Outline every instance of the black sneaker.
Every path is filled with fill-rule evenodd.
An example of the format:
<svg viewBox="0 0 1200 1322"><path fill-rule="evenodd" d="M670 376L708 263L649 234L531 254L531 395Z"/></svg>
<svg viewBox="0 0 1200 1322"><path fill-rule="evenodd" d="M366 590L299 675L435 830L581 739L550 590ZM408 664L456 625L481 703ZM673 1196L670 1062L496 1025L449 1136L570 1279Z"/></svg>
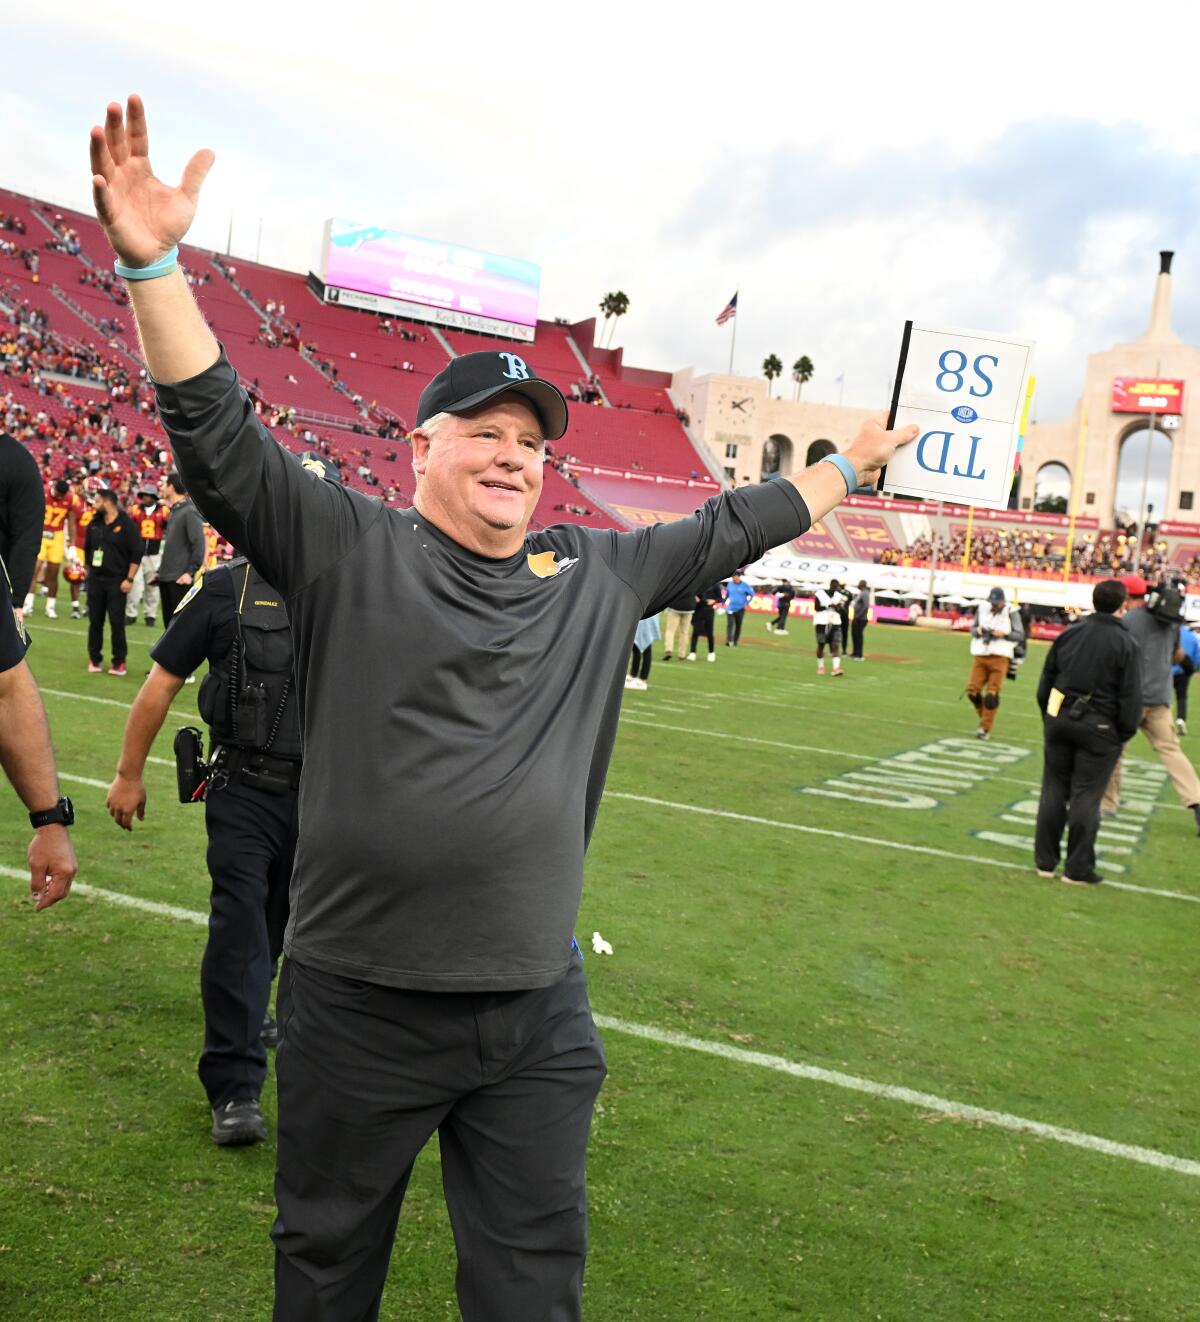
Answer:
<svg viewBox="0 0 1200 1322"><path fill-rule="evenodd" d="M1200 803L1195 804L1189 806L1197 825L1198 833L1200 835Z"/></svg>
<svg viewBox="0 0 1200 1322"><path fill-rule="evenodd" d="M1093 872L1082 878L1071 878L1064 875L1062 880L1065 884L1076 885L1096 885L1103 882L1104 878Z"/></svg>
<svg viewBox="0 0 1200 1322"><path fill-rule="evenodd" d="M269 1015L264 1018L260 1034L260 1039L269 1050L277 1048L279 1040L278 1022Z"/></svg>
<svg viewBox="0 0 1200 1322"><path fill-rule="evenodd" d="M252 1145L268 1138L267 1129L257 1099L236 1099L213 1109L212 1139L219 1146L241 1146Z"/></svg>

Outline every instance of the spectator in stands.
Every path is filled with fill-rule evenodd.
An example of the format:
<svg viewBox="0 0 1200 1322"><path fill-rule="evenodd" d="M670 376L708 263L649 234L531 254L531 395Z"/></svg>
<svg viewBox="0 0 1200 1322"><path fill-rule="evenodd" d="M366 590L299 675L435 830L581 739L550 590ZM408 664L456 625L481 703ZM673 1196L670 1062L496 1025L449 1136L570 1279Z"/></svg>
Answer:
<svg viewBox="0 0 1200 1322"><path fill-rule="evenodd" d="M715 610L722 602L722 588L719 582L695 594L691 625L691 640L688 661L695 661L697 657L697 648L699 639L706 639L708 644L707 661L715 663L715 645L714 632Z"/></svg>
<svg viewBox="0 0 1200 1322"><path fill-rule="evenodd" d="M738 570L724 588L724 598L726 618L726 631L725 646L730 647L737 647L739 643L746 607L756 594L754 588L743 579L742 570Z"/></svg>
<svg viewBox="0 0 1200 1322"><path fill-rule="evenodd" d="M981 740L989 740L1000 701L1000 693L1014 653L1011 619L1003 589L996 587L990 590L987 602L979 604L971 634L970 651L973 661L965 693L979 715L980 723L976 733Z"/></svg>
<svg viewBox="0 0 1200 1322"><path fill-rule="evenodd" d="M776 592L777 617L767 623L768 632L774 632L782 636L787 636L787 625L792 602L795 597L795 591L789 581L784 580Z"/></svg>
<svg viewBox="0 0 1200 1322"><path fill-rule="evenodd" d="M853 619L851 626L852 648L851 659L864 660L864 634L869 621L871 601L871 592L866 579L861 579L852 603Z"/></svg>

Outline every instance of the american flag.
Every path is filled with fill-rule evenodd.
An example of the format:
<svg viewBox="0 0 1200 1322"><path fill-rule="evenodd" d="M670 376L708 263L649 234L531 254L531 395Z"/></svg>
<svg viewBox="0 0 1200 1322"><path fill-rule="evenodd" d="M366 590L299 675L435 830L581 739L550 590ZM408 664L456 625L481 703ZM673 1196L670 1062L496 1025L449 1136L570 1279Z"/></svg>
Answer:
<svg viewBox="0 0 1200 1322"><path fill-rule="evenodd" d="M716 320L717 325L723 325L736 316L738 296L736 291L734 295L718 316Z"/></svg>

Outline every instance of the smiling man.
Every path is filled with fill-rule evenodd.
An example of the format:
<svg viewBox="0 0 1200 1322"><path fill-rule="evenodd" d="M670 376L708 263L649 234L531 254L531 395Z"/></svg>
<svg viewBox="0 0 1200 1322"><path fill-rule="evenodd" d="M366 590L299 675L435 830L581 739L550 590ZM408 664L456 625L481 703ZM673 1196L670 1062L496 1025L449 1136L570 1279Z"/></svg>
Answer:
<svg viewBox="0 0 1200 1322"><path fill-rule="evenodd" d="M625 534L570 525L528 532L541 487L544 444L567 430L566 402L517 352L484 351L454 359L422 392L412 444L415 508L397 511L303 471L267 433L195 304L176 259L213 154L194 155L176 189L151 174L143 107L131 96L126 120L117 104L91 135L94 202L129 287L145 356L180 470L199 509L288 600L305 746L299 833L279 1001L276 1319L280 1322L363 1322L376 1318L402 1201L415 1157L436 1131L458 1254L458 1305L470 1322L569 1322L580 1317L586 1236L585 1151L593 1103L606 1071L573 934L587 850L616 733L627 660L638 621L801 534L912 437L868 423L846 453L788 480L720 495L690 518Z"/></svg>

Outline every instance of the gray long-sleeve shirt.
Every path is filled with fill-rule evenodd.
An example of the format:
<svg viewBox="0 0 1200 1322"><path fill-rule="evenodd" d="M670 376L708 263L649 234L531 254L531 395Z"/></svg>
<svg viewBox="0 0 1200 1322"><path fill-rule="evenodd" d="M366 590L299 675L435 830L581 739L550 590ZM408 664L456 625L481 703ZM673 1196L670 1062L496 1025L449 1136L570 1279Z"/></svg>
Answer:
<svg viewBox="0 0 1200 1322"><path fill-rule="evenodd" d="M1160 620L1143 607L1128 612L1124 618L1125 627L1133 637L1142 655L1142 700L1145 706L1170 706L1173 694L1171 671L1175 651L1179 645L1179 624Z"/></svg>
<svg viewBox="0 0 1200 1322"><path fill-rule="evenodd" d="M189 382L158 387L158 401L181 474L201 511L288 600L306 751L286 948L291 958L329 972L400 987L453 991L538 987L556 982L569 966L587 844L594 824L612 751L631 641L639 620L804 532L811 521L802 498L786 481L724 493L689 518L624 534L563 525L527 535L522 551L501 561L473 554L409 509L397 511L310 474L264 431L225 356Z"/></svg>
<svg viewBox="0 0 1200 1322"><path fill-rule="evenodd" d="M174 583L185 573L195 577L205 562L206 550L203 518L191 500L183 500L173 506L167 521L158 576L160 582Z"/></svg>

